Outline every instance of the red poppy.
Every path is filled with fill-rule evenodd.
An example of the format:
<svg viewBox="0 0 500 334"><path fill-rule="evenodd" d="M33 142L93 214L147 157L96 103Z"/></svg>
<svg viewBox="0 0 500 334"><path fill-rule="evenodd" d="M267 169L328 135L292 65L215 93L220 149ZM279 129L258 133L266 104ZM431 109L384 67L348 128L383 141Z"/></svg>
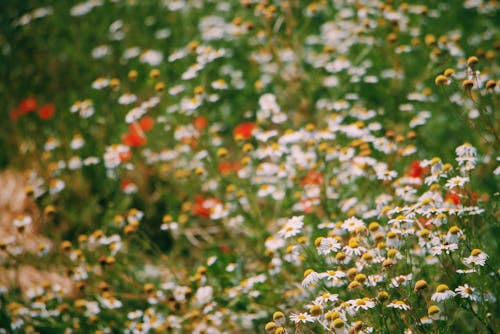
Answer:
<svg viewBox="0 0 500 334"><path fill-rule="evenodd" d="M21 111L21 114L25 114L32 111L36 110L37 106L37 102L35 98L31 97L30 97L20 101L20 103L19 107Z"/></svg>
<svg viewBox="0 0 500 334"><path fill-rule="evenodd" d="M323 184L323 175L321 172L314 170L310 170L306 176L301 179L300 184L301 186L310 185L319 185Z"/></svg>
<svg viewBox="0 0 500 334"><path fill-rule="evenodd" d="M137 147L145 145L147 141L146 137L136 133L129 132L122 136L122 143L131 147Z"/></svg>
<svg viewBox="0 0 500 334"><path fill-rule="evenodd" d="M154 124L154 120L152 117L148 116L144 116L139 122L139 125L142 130L142 131L147 132L149 131L153 128Z"/></svg>
<svg viewBox="0 0 500 334"><path fill-rule="evenodd" d="M132 152L129 150L122 152L119 153L120 162L125 163L123 162L127 162L131 159L132 155Z"/></svg>
<svg viewBox="0 0 500 334"><path fill-rule="evenodd" d="M460 199L459 195L454 192L448 192L445 197L444 200L445 202L454 204L455 205L459 205L460 203Z"/></svg>
<svg viewBox="0 0 500 334"><path fill-rule="evenodd" d="M413 161L408 168L407 175L413 178L422 178L425 173L426 173L426 169L422 167L421 168L420 161Z"/></svg>
<svg viewBox="0 0 500 334"><path fill-rule="evenodd" d="M192 211L193 214L204 218L210 218L211 212L211 208L215 206L216 204L220 204L221 202L219 199L210 197L211 198L205 198L201 195L197 195L195 198L195 203L193 204Z"/></svg>
<svg viewBox="0 0 500 334"><path fill-rule="evenodd" d="M203 116L197 116L193 121L193 126L199 131L201 131L208 126L208 122L206 118Z"/></svg>
<svg viewBox="0 0 500 334"><path fill-rule="evenodd" d="M47 120L52 118L55 112L55 106L53 103L49 103L40 107L38 111L38 116L42 119Z"/></svg>
<svg viewBox="0 0 500 334"><path fill-rule="evenodd" d="M256 128L256 124L252 122L245 122L247 123L242 123L236 126L233 131L233 135L236 140L249 139L252 137L252 133Z"/></svg>
<svg viewBox="0 0 500 334"><path fill-rule="evenodd" d="M217 167L218 172L222 175L227 175L231 173L233 168L232 163L230 162L220 162Z"/></svg>

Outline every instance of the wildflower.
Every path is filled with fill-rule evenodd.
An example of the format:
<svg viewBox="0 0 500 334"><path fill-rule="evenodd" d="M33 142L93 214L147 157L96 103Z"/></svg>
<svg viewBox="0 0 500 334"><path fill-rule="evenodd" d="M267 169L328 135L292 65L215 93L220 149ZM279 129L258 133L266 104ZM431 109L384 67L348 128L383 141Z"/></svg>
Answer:
<svg viewBox="0 0 500 334"><path fill-rule="evenodd" d="M436 291L431 297L431 301L440 302L451 298L456 295L455 294L452 290L450 290L448 286L444 284L441 284L437 286Z"/></svg>
<svg viewBox="0 0 500 334"><path fill-rule="evenodd" d="M467 265L471 265L484 266L488 257L488 255L481 250L479 249L473 249L470 254L470 256L463 259L463 263Z"/></svg>
<svg viewBox="0 0 500 334"><path fill-rule="evenodd" d="M242 123L235 127L233 131L233 135L234 137L237 141L251 138L253 133L256 128L256 124L251 122L246 122L248 123Z"/></svg>
<svg viewBox="0 0 500 334"><path fill-rule="evenodd" d="M296 324L300 323L313 322L314 322L314 317L313 317L307 313L304 312L296 314L292 313L289 318L292 321Z"/></svg>
<svg viewBox="0 0 500 334"><path fill-rule="evenodd" d="M394 288L401 286L407 286L412 279L413 277L412 273L407 275L403 275L397 276L392 279L391 280L391 284L390 286Z"/></svg>
<svg viewBox="0 0 500 334"><path fill-rule="evenodd" d="M415 284L414 292L416 293L421 291L428 288L428 283L424 280L418 280Z"/></svg>
<svg viewBox="0 0 500 334"><path fill-rule="evenodd" d="M285 316L282 311L277 311L273 313L273 321L274 321L278 324L283 325L285 322L286 321Z"/></svg>
<svg viewBox="0 0 500 334"><path fill-rule="evenodd" d="M278 235L286 239L296 235L300 232L304 224L303 221L304 216L294 216L286 222L284 226L278 231Z"/></svg>
<svg viewBox="0 0 500 334"><path fill-rule="evenodd" d="M278 327L276 323L271 321L271 322L266 323L265 328L266 333L273 334L277 328Z"/></svg>
<svg viewBox="0 0 500 334"><path fill-rule="evenodd" d="M437 86L444 85L449 85L450 81L450 80L447 76L443 75L438 75L435 79L435 83Z"/></svg>
<svg viewBox="0 0 500 334"><path fill-rule="evenodd" d="M396 309L405 310L405 311L410 309L410 306L403 302L404 301L399 300L395 300L388 304L387 307Z"/></svg>
<svg viewBox="0 0 500 334"><path fill-rule="evenodd" d="M455 289L455 292L461 297L465 299L468 299L472 301L478 301L479 299L479 294L476 290L476 289L471 287L467 284L462 285L464 286L460 286Z"/></svg>
<svg viewBox="0 0 500 334"><path fill-rule="evenodd" d="M356 299L352 301L354 308L357 311L361 309L363 310L367 310L371 308L375 307L375 303L370 299L365 297L365 298L360 299Z"/></svg>
<svg viewBox="0 0 500 334"><path fill-rule="evenodd" d="M457 187L461 188L462 187L466 184L465 183L469 182L469 178L467 177L463 177L457 176L448 180L445 186L446 187L451 190Z"/></svg>
<svg viewBox="0 0 500 334"><path fill-rule="evenodd" d="M304 287L311 287L317 282L318 282L321 277L318 273L311 269L309 269L304 272L304 278L301 284Z"/></svg>
<svg viewBox="0 0 500 334"><path fill-rule="evenodd" d="M41 119L46 120L51 119L53 116L55 112L55 106L53 103L49 103L40 107L38 111L38 115Z"/></svg>
<svg viewBox="0 0 500 334"><path fill-rule="evenodd" d="M467 91L472 89L473 85L474 87L474 82L472 80L468 79L467 79L462 82L462 89Z"/></svg>
<svg viewBox="0 0 500 334"><path fill-rule="evenodd" d="M331 252L335 252L339 251L342 247L340 243L334 238L329 237L325 238L322 238L319 244L318 249L318 253L322 255L327 255L331 253Z"/></svg>
<svg viewBox="0 0 500 334"><path fill-rule="evenodd" d="M13 225L19 232L23 232L26 228L26 227L31 225L33 221L31 217L31 216L26 215L22 215L20 216L19 216L13 220Z"/></svg>
<svg viewBox="0 0 500 334"><path fill-rule="evenodd" d="M347 333L345 322L340 318L336 318L333 322L330 327L334 330L336 334L342 334Z"/></svg>
<svg viewBox="0 0 500 334"><path fill-rule="evenodd" d="M428 308L428 315L432 320L436 320L438 319L441 312L440 308L436 305L433 305Z"/></svg>

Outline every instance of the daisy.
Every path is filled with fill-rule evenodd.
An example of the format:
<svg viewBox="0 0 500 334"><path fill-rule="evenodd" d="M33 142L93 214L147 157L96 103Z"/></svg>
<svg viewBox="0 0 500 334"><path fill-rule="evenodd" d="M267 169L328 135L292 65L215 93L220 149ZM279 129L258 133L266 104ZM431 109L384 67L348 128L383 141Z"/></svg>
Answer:
<svg viewBox="0 0 500 334"><path fill-rule="evenodd" d="M396 309L405 310L409 310L411 307L403 302L404 301L399 300L395 300L388 304L387 307Z"/></svg>
<svg viewBox="0 0 500 334"><path fill-rule="evenodd" d="M408 274L410 275L402 275L392 278L390 287L396 288L400 286L405 286L409 284L413 277L412 274Z"/></svg>
<svg viewBox="0 0 500 334"><path fill-rule="evenodd" d="M446 184L445 183L445 187L451 190L457 187L462 187L466 184L465 183L469 182L469 178L467 177L463 177L457 176L448 180Z"/></svg>
<svg viewBox="0 0 500 334"><path fill-rule="evenodd" d="M341 244L334 238L329 237L325 238L322 238L320 244L318 248L318 253L321 255L327 255L331 253L332 252L336 252L338 251L342 248Z"/></svg>
<svg viewBox="0 0 500 334"><path fill-rule="evenodd" d="M488 255L480 250L481 249L473 249L469 257L463 259L463 263L467 265L475 265L484 266L487 259L488 259Z"/></svg>
<svg viewBox="0 0 500 334"><path fill-rule="evenodd" d="M465 299L468 299L472 301L478 301L479 297L479 293L477 292L475 288L470 287L467 283L462 286L460 286L454 290L461 297Z"/></svg>
<svg viewBox="0 0 500 334"><path fill-rule="evenodd" d="M349 232L353 232L357 230L358 228L366 226L362 220L355 218L357 217L352 217L348 219L342 224L342 228L348 230Z"/></svg>
<svg viewBox="0 0 500 334"><path fill-rule="evenodd" d="M293 312L290 316L290 320L294 322L295 324L302 323L310 322L314 322L314 317L313 317L307 313L303 312L303 313L294 314Z"/></svg>
<svg viewBox="0 0 500 334"><path fill-rule="evenodd" d="M315 299L314 302L318 304L334 303L335 302L338 300L338 294L332 294L328 292L324 292Z"/></svg>
<svg viewBox="0 0 500 334"><path fill-rule="evenodd" d="M451 298L456 295L455 294L452 290L450 290L448 286L444 284L441 284L437 286L436 291L431 297L431 301L440 302Z"/></svg>
<svg viewBox="0 0 500 334"><path fill-rule="evenodd" d="M304 224L303 221L304 216L294 216L286 222L283 228L279 231L278 230L278 235L286 239L294 236L298 234L301 230Z"/></svg>
<svg viewBox="0 0 500 334"><path fill-rule="evenodd" d="M318 273L311 269L309 269L304 272L304 278L301 284L304 287L310 287L314 286L315 283L318 282L321 277Z"/></svg>
<svg viewBox="0 0 500 334"><path fill-rule="evenodd" d="M356 311L361 310L359 309L366 310L367 310L374 307L376 305L375 304L371 299L367 298L363 298L361 299L357 299L350 301Z"/></svg>

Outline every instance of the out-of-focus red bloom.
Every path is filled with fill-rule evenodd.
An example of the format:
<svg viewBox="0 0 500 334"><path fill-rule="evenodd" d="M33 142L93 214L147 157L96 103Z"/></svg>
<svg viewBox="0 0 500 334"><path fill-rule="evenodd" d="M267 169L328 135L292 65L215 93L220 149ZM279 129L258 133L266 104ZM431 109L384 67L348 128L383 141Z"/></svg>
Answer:
<svg viewBox="0 0 500 334"><path fill-rule="evenodd" d="M425 227L425 228L430 229L434 228L434 225L430 222L431 220L430 218L420 217L418 218L417 218L420 224Z"/></svg>
<svg viewBox="0 0 500 334"><path fill-rule="evenodd" d="M128 146L133 147L139 147L145 145L147 142L147 138L142 135L135 133L129 132L122 136L122 143Z"/></svg>
<svg viewBox="0 0 500 334"><path fill-rule="evenodd" d="M16 120L22 115L21 110L22 109L17 108L12 110L11 109L10 115L10 119L15 121Z"/></svg>
<svg viewBox="0 0 500 334"><path fill-rule="evenodd" d="M30 97L20 101L19 108L21 110L21 114L25 114L32 111L36 110L37 106L37 102L35 98L31 97Z"/></svg>
<svg viewBox="0 0 500 334"><path fill-rule="evenodd" d="M228 254L233 253L233 251L232 247L226 244L223 244L219 246L219 250L224 254Z"/></svg>
<svg viewBox="0 0 500 334"><path fill-rule="evenodd" d="M150 131L153 128L154 124L155 123L153 118L149 116L145 116L141 118L139 122L139 125L142 130L142 131L146 132Z"/></svg>
<svg viewBox="0 0 500 334"><path fill-rule="evenodd" d="M302 202L301 203L303 210L304 213L312 213L314 210L314 206L310 199L304 199L300 201Z"/></svg>
<svg viewBox="0 0 500 334"><path fill-rule="evenodd" d="M52 118L55 112L55 106L53 103L49 103L40 107L38 111L38 116L42 119L47 120Z"/></svg>
<svg viewBox="0 0 500 334"><path fill-rule="evenodd" d="M224 162L220 162L217 167L218 172L222 175L227 175L233 172L236 172L241 169L241 165L239 162L235 162L223 161Z"/></svg>
<svg viewBox="0 0 500 334"><path fill-rule="evenodd" d="M211 208L218 204L222 203L219 199L210 197L211 198L205 198L201 195L197 195L195 198L195 203L193 204L192 211L193 214L204 218L210 218L211 212Z"/></svg>
<svg viewBox="0 0 500 334"><path fill-rule="evenodd" d="M222 175L227 175L231 173L232 171L232 163L230 162L220 162L217 167L218 172Z"/></svg>
<svg viewBox="0 0 500 334"><path fill-rule="evenodd" d="M242 123L236 126L233 131L233 135L236 140L250 139L252 136L253 131L256 129L256 124L252 122L245 122L247 123Z"/></svg>
<svg viewBox="0 0 500 334"><path fill-rule="evenodd" d="M122 152L119 153L120 162L124 163L129 161L130 160L132 156L132 152L129 150Z"/></svg>
<svg viewBox="0 0 500 334"><path fill-rule="evenodd" d="M406 175L407 175L414 178L422 178L423 176L427 171L427 169L422 167L421 168L420 161L414 161L409 165L407 173L406 171Z"/></svg>
<svg viewBox="0 0 500 334"><path fill-rule="evenodd" d="M323 175L321 172L314 170L310 170L306 176L301 179L300 184L301 186L310 185L319 185L323 184L323 179L324 181Z"/></svg>
<svg viewBox="0 0 500 334"><path fill-rule="evenodd" d="M455 205L459 205L460 203L460 198L458 194L454 192L448 192L445 197L444 200L445 202L454 204Z"/></svg>
<svg viewBox="0 0 500 334"><path fill-rule="evenodd" d="M207 119L203 116L198 116L192 121L193 125L198 131L202 131L204 129L208 126L208 123Z"/></svg>

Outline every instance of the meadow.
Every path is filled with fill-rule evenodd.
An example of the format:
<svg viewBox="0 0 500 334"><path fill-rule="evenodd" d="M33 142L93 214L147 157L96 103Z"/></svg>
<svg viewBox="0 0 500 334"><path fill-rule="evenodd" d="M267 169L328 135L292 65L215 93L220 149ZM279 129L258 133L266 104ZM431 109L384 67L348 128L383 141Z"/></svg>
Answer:
<svg viewBox="0 0 500 334"><path fill-rule="evenodd" d="M500 151L499 7L495 0L418 1L346 0L88 0L83 2L60 0L5 0L0 3L0 97L3 119L0 123L0 333L22 333L195 333L199 334L234 333L325 333L346 334L379 333L500 333Z"/></svg>

